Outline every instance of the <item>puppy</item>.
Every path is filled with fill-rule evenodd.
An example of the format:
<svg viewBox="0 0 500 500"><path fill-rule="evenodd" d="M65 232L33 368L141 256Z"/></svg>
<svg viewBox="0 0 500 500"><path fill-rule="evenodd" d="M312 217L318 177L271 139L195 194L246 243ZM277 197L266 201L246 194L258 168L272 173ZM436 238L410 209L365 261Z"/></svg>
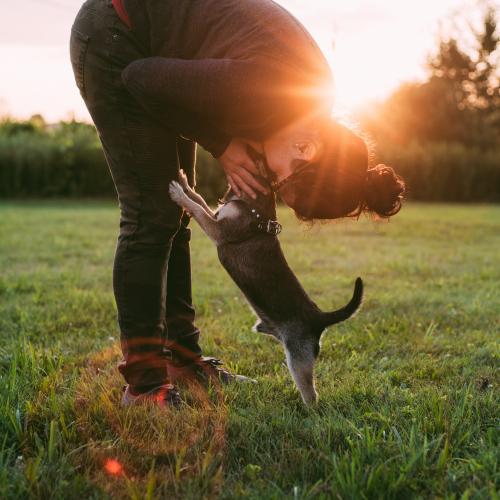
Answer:
<svg viewBox="0 0 500 500"><path fill-rule="evenodd" d="M314 364L320 349L320 337L326 328L347 319L355 313L362 302L363 284L360 278L356 279L353 297L347 305L333 312L322 312L307 295L287 263L277 237L282 227L276 222L276 205L273 190L267 196L259 194L255 201L246 196L238 197L230 188L215 213L209 208L204 199L189 186L184 171L180 172L180 182L172 181L168 190L172 200L189 213L216 245L220 262L243 293L260 320L254 327L256 331L274 336L283 344L288 367L305 404L311 404L317 400L314 378ZM262 184L268 181L264 178L260 178Z"/></svg>

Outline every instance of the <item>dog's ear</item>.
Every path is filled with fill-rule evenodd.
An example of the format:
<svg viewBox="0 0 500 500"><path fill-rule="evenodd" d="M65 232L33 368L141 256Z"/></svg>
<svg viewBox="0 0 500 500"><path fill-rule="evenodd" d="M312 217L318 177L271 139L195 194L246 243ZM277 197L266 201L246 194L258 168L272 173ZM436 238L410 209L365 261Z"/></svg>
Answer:
<svg viewBox="0 0 500 500"><path fill-rule="evenodd" d="M221 199L219 199L218 203L221 205L225 204L233 193L232 188L229 186L228 186L226 191Z"/></svg>

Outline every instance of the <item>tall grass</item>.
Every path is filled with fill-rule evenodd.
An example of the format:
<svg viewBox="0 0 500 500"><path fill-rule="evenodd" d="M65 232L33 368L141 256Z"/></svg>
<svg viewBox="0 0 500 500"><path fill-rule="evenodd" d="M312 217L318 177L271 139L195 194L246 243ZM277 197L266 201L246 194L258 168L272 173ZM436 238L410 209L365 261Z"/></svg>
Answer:
<svg viewBox="0 0 500 500"><path fill-rule="evenodd" d="M482 149L478 147L468 147L460 143L424 143L414 142L406 146L379 145L379 156L385 162L393 165L397 172L405 178L408 186L408 196L413 199L425 201L484 202L500 202L500 149Z"/></svg>
<svg viewBox="0 0 500 500"><path fill-rule="evenodd" d="M86 125L74 123L65 123L52 130L21 131L13 134L0 134L0 197L40 197L63 196L69 197L84 196L109 195L113 194L113 186L94 128Z"/></svg>
<svg viewBox="0 0 500 500"><path fill-rule="evenodd" d="M30 122L4 122L0 127L0 198L93 197L112 197L116 196L111 177L94 127L77 122L61 123L54 127L30 126ZM222 170L211 156L200 148L198 152L198 186L201 193L210 201L216 201L226 186Z"/></svg>
<svg viewBox="0 0 500 500"><path fill-rule="evenodd" d="M62 123L50 128L25 122L4 122L0 127L0 198L53 197L116 197L115 191L96 132L92 126L76 122ZM395 145L384 142L378 145L379 160L392 165L407 181L409 199L431 201L500 202L500 149L483 149L458 143L429 143L415 142L407 146ZM197 169L197 184L199 192L211 203L215 203L227 186L223 171L216 160L202 148L198 148Z"/></svg>

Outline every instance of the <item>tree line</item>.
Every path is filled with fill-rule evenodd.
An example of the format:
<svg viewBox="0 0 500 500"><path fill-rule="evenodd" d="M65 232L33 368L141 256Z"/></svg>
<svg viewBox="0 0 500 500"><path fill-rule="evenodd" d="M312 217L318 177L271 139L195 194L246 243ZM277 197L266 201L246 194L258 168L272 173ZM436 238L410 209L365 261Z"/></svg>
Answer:
<svg viewBox="0 0 500 500"><path fill-rule="evenodd" d="M403 84L384 102L370 107L370 111L357 116L360 126L376 147L372 161L391 164L407 181L409 198L418 200L478 202L500 202L500 108L499 39L495 9L491 6L484 9L481 26L467 33L461 32L443 35L434 54L428 58L426 81ZM6 118L0 122L0 197L105 197L116 195L95 129L91 125L70 121L48 126L40 115L26 121L18 121ZM217 162L199 147L197 165L198 190L210 201L216 201L225 189L224 175Z"/></svg>
<svg viewBox="0 0 500 500"><path fill-rule="evenodd" d="M74 121L64 122L48 126L41 116L35 116L27 121L16 121L8 119L0 123L0 198L30 198L63 197L73 198L90 197L114 197L116 194L103 152L95 128L88 124ZM200 191L211 201L217 201L226 187L225 178L222 170L210 154L199 147L197 158L197 184Z"/></svg>
<svg viewBox="0 0 500 500"><path fill-rule="evenodd" d="M466 201L500 201L500 104L499 39L495 9L491 5L483 8L482 22L479 28L469 28L469 32L460 31L441 36L437 49L428 59L426 81L403 84L385 101L359 117L363 129L368 132L376 146L378 160L392 164L406 179L410 197L421 200Z"/></svg>

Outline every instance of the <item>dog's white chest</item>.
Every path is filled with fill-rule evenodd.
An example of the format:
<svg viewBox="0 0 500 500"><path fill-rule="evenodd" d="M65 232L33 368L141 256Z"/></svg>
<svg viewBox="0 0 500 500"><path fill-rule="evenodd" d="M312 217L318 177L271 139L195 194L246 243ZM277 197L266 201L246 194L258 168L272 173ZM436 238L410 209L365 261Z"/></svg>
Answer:
<svg viewBox="0 0 500 500"><path fill-rule="evenodd" d="M241 210L236 204L232 203L228 203L220 207L220 208L217 212L217 220L235 220L241 216Z"/></svg>

